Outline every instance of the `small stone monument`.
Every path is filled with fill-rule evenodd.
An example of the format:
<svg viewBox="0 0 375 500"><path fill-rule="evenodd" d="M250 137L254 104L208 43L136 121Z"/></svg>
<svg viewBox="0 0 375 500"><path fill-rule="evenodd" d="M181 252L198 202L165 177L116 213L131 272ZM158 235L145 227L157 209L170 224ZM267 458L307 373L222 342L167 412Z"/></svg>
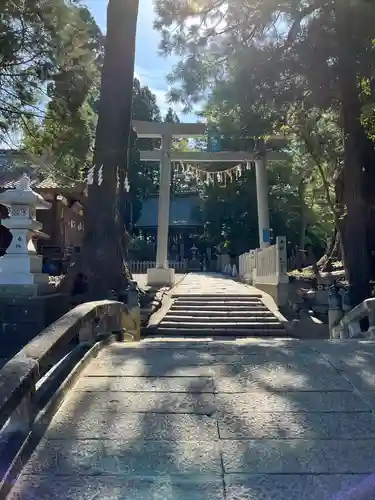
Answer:
<svg viewBox="0 0 375 500"><path fill-rule="evenodd" d="M33 191L30 186L30 179L25 173L18 182L17 189L10 189L0 194L0 204L9 208L9 218L2 221L3 225L9 229L12 235L12 241L5 255L0 258L0 288L3 293L13 292L17 295L17 290L23 295L36 295L40 293L45 293L48 289L49 275L42 273L42 256L38 255L32 239L42 227L41 223L36 220L36 209L49 209L51 204L45 201L42 196Z"/></svg>

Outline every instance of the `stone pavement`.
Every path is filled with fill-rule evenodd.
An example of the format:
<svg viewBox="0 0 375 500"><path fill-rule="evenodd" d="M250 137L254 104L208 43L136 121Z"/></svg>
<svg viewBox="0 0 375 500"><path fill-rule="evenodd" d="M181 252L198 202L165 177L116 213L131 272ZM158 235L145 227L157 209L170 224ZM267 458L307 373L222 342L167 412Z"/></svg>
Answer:
<svg viewBox="0 0 375 500"><path fill-rule="evenodd" d="M216 273L201 273L190 273L185 276L182 281L175 286L172 291L173 296L188 294L199 294L203 295L212 294L255 295L262 293L254 287L246 285L240 282L236 282L232 278Z"/></svg>
<svg viewBox="0 0 375 500"><path fill-rule="evenodd" d="M147 280L147 273L143 273L139 274L134 273L132 274L133 280L137 282L139 287L144 289L148 289ZM175 276L175 283L177 284L184 278L185 274L186 273L176 273Z"/></svg>
<svg viewBox="0 0 375 500"><path fill-rule="evenodd" d="M375 494L375 343L252 339L234 342L145 341L138 344L115 344L105 350L90 364L49 427L46 434L10 495L11 500L41 499L92 500L374 500Z"/></svg>

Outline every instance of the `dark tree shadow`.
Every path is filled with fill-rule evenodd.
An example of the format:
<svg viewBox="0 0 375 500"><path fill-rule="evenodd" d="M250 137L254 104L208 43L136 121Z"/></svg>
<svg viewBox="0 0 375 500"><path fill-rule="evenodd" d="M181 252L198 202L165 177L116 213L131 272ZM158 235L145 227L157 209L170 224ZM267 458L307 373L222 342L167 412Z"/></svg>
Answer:
<svg viewBox="0 0 375 500"><path fill-rule="evenodd" d="M375 383L375 344L370 342L335 342L260 339L253 342L142 342L136 345L114 344L102 352L90 365L59 411L19 481L21 494L10 499L55 498L60 494L66 498L91 500L95 498L169 500L253 499L364 500L375 498L375 489L370 491L375 455L375 420L372 412Z"/></svg>

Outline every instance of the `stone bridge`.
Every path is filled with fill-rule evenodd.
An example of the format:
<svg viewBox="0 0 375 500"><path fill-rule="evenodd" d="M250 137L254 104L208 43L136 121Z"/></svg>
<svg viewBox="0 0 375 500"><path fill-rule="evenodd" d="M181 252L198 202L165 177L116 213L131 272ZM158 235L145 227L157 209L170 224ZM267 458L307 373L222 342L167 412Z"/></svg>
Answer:
<svg viewBox="0 0 375 500"><path fill-rule="evenodd" d="M375 498L375 343L370 341L306 341L258 338L238 340L152 339L135 342L126 332L127 308L120 302L104 301L80 305L46 329L3 367L0 374L0 499L21 500L63 498L67 500L301 500L369 500Z"/></svg>

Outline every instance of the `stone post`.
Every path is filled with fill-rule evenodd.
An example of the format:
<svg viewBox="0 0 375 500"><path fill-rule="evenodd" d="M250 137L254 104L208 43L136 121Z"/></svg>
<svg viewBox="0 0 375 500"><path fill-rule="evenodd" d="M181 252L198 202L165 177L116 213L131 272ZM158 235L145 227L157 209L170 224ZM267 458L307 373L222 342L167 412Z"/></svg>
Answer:
<svg viewBox="0 0 375 500"><path fill-rule="evenodd" d="M170 150L173 138L169 135L163 135L162 140L162 154L160 168L160 183L158 207L158 222L157 245L156 268L147 270L147 282L149 286L173 286L175 279L174 269L168 268L168 244L169 222L170 199L171 172L172 168L170 158Z"/></svg>
<svg viewBox="0 0 375 500"><path fill-rule="evenodd" d="M269 212L268 195L268 186L266 164L266 156L265 152L261 152L255 162L256 178L257 200L258 219L259 239L259 249L267 248L270 244Z"/></svg>
<svg viewBox="0 0 375 500"><path fill-rule="evenodd" d="M278 283L286 281L287 275L287 260L286 241L286 237L276 237L276 272Z"/></svg>
<svg viewBox="0 0 375 500"><path fill-rule="evenodd" d="M285 307L288 303L288 297L289 277L287 273L287 258L286 237L277 237L275 245L276 247L276 265L277 299L277 303L279 307Z"/></svg>
<svg viewBox="0 0 375 500"><path fill-rule="evenodd" d="M2 221L3 225L9 229L12 235L12 241L5 255L0 258L0 285L5 292L16 292L21 289L30 289L31 296L48 290L49 275L42 273L42 256L38 255L32 239L42 228L42 224L36 220L36 209L48 209L52 206L30 188L30 178L24 174L19 181L17 188L8 190L0 194L0 204L9 208L9 218Z"/></svg>
<svg viewBox="0 0 375 500"><path fill-rule="evenodd" d="M137 282L131 281L129 284L127 298L127 305L129 313L130 322L128 322L128 318L125 318L125 324L126 332L132 336L132 339L137 341L140 340L141 331L141 315L139 297Z"/></svg>
<svg viewBox="0 0 375 500"><path fill-rule="evenodd" d="M328 318L330 338L339 338L340 333L338 329L335 328L341 320L343 316L342 305L342 299L340 295L336 286L332 284L328 291Z"/></svg>

